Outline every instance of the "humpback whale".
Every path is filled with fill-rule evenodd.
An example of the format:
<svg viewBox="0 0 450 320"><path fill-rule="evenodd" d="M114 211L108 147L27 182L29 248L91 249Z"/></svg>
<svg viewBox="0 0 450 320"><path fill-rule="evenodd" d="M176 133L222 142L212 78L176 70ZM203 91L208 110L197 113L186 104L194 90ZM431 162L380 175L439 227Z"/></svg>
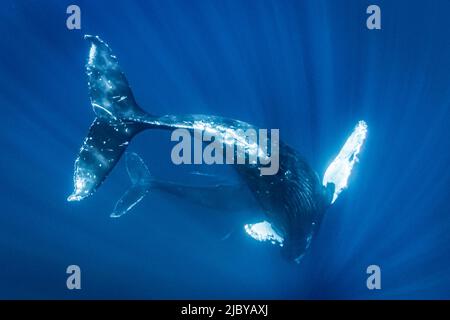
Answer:
<svg viewBox="0 0 450 320"><path fill-rule="evenodd" d="M143 159L136 152L128 152L125 154L126 162L126 168L131 182L131 186L116 203L113 213L109 216L113 218L117 218L129 212L150 190L154 190L188 200L193 203L209 208L231 213L238 212L257 212L259 208L258 203L248 188L245 184L219 180L213 175L209 181L194 185L158 179L154 178L151 174Z"/></svg>
<svg viewBox="0 0 450 320"><path fill-rule="evenodd" d="M268 241L280 245L283 256L292 261L299 262L309 247L314 236L318 230L326 211L336 199L341 191L347 187L347 182L367 134L367 124L363 121L359 121L352 133L326 171L321 182L318 175L304 159L292 148L279 140L279 171L274 175L261 175L261 164L255 163L233 165L253 202L251 206L264 216L264 220L257 223L247 224L243 227L249 236L260 241ZM97 190L120 159L133 137L144 130L153 129L162 129L166 130L183 129L193 130L202 129L213 132L215 137L221 137L221 142L225 144L229 143L227 138L230 132L241 132L250 129L259 130L254 126L243 121L210 115L167 115L159 116L148 113L137 104L127 80L118 63L117 58L107 44L97 36L86 35L85 39L91 43L86 68L90 101L96 116L83 143L75 161L73 178L74 190L67 201L79 201L91 195ZM128 172L133 185L118 202L112 216L117 217L125 213L144 197L153 181L143 161L135 154L130 154L127 160ZM256 152L243 138L231 142L244 144L244 149L247 153ZM179 186L159 183L158 188L175 191ZM222 186L225 198L238 190ZM231 203L234 198L227 198Z"/></svg>

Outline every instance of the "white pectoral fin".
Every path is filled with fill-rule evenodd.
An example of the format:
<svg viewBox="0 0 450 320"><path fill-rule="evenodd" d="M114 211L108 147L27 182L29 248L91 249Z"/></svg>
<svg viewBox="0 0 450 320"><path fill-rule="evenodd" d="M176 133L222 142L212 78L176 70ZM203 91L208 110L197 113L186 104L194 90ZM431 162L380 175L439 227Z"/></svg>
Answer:
<svg viewBox="0 0 450 320"><path fill-rule="evenodd" d="M128 212L143 199L149 190L150 186L148 185L133 185L130 189L126 191L124 195L118 200L116 204L112 214L109 216L112 218L116 218L120 217Z"/></svg>
<svg viewBox="0 0 450 320"><path fill-rule="evenodd" d="M279 246L283 246L284 238L275 231L270 223L266 221L263 221L258 223L252 224L245 224L244 228L247 234L254 239L258 241L263 242L268 241L273 244L278 244Z"/></svg>
<svg viewBox="0 0 450 320"><path fill-rule="evenodd" d="M337 199L342 190L346 188L348 180L352 171L353 167L358 160L358 155L366 139L368 128L367 124L363 121L359 121L337 156L328 167L323 178L323 185L326 186L330 183L334 184L335 187L333 196L332 203Z"/></svg>

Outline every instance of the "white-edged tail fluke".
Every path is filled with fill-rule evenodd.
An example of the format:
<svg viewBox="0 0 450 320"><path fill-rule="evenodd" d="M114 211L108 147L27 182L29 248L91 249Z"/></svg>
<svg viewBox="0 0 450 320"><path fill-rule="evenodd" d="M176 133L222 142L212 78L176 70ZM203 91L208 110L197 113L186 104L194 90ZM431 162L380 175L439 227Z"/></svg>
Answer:
<svg viewBox="0 0 450 320"><path fill-rule="evenodd" d="M66 200L71 201L79 201L93 194L114 167L127 147L131 139L144 128L144 124L134 121L140 117L150 117L136 103L127 80L109 46L97 36L86 35L85 39L90 42L90 49L86 69L90 100L96 116L81 147L74 166L74 191Z"/></svg>

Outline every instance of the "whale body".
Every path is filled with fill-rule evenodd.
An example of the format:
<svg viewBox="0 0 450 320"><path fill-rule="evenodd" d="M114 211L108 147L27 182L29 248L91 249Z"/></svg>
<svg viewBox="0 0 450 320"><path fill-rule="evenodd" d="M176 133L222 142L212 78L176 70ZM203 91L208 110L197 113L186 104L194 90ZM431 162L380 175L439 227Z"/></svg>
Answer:
<svg viewBox="0 0 450 320"><path fill-rule="evenodd" d="M252 129L259 130L255 126L242 121L210 115L171 115L155 116L144 111L136 102L127 80L109 46L97 36L84 36L90 43L89 57L86 67L90 100L96 116L82 145L74 166L74 192L68 197L68 201L79 201L93 194L100 186L119 160L134 136L144 130L153 129L173 130L181 128L190 130L207 129L216 136L223 137L222 142L226 144L226 135L231 131ZM283 255L290 260L299 262L318 230L325 213L344 187L368 130L364 122L360 122L352 135L354 141L336 158L327 171L326 180L321 181L316 173L304 159L292 148L280 140L279 145L279 169L276 175L261 175L261 165L257 163L233 165L242 181L248 189L265 219L260 224L246 225L244 230L257 240L270 240L280 245ZM122 208L115 210L117 217L134 205L148 192L149 178L142 166L134 166L136 172L129 172L133 185L118 203ZM135 157L131 161L140 161Z"/></svg>

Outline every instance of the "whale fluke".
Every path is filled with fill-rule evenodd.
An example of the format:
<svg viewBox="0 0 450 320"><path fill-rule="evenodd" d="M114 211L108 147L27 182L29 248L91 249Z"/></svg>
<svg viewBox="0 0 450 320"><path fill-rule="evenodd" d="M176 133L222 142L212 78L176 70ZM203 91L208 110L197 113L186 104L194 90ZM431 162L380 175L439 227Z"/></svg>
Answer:
<svg viewBox="0 0 450 320"><path fill-rule="evenodd" d="M135 153L126 153L126 165L128 174L131 181L132 185L117 202L113 211L110 217L117 218L125 214L133 208L137 204L143 199L150 189L151 185L151 175L147 167L141 158Z"/></svg>
<svg viewBox="0 0 450 320"><path fill-rule="evenodd" d="M91 44L88 61L86 65L86 71L90 100L95 113L98 117L113 120L132 118L139 114L140 115L147 114L137 104L125 75L119 66L117 58L107 44L97 36L86 35L85 37Z"/></svg>
<svg viewBox="0 0 450 320"><path fill-rule="evenodd" d="M122 197L118 200L112 213L110 216L112 218L118 218L127 213L145 197L149 190L149 186L141 185L134 185L128 189Z"/></svg>
<svg viewBox="0 0 450 320"><path fill-rule="evenodd" d="M134 152L127 152L125 156L126 160L126 166L129 177L133 185L137 184L146 185L150 184L152 178L150 172L148 168L140 156Z"/></svg>
<svg viewBox="0 0 450 320"><path fill-rule="evenodd" d="M151 117L137 105L127 80L109 46L97 36L86 35L85 39L91 43L86 70L90 99L94 111L96 116L82 145L75 163L74 172L74 190L67 200L72 201L79 201L91 195L104 180L120 158L133 136L145 128L144 124L134 121L140 117Z"/></svg>

